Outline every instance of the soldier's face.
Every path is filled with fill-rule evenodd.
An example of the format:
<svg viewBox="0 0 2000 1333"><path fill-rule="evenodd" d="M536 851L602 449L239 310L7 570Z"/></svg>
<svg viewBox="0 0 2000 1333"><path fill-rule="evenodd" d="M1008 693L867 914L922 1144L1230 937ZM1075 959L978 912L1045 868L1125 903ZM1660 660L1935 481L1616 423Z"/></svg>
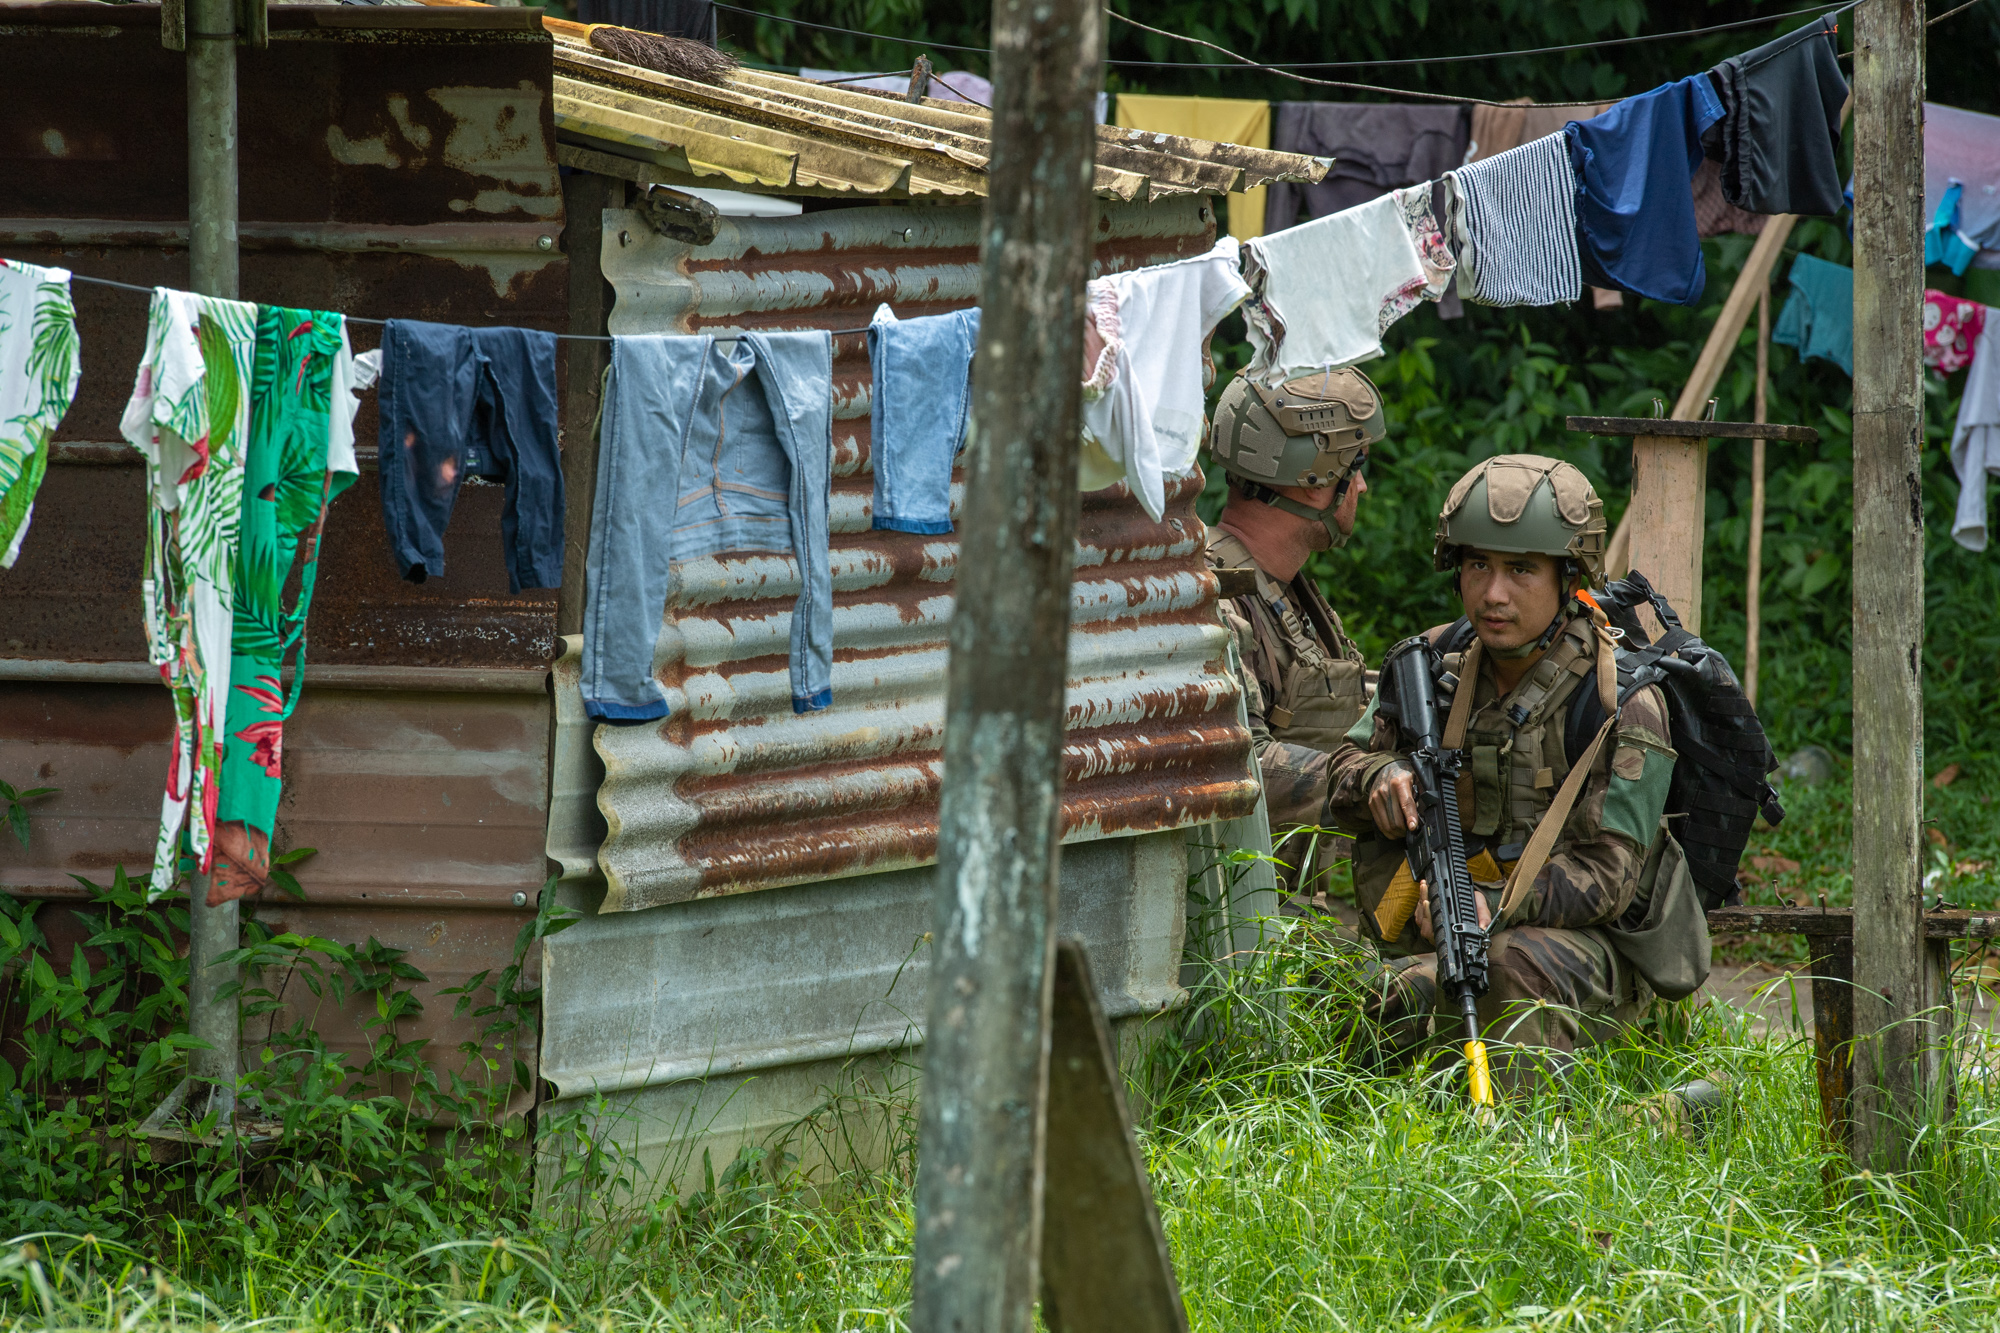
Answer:
<svg viewBox="0 0 2000 1333"><path fill-rule="evenodd" d="M1490 650L1512 650L1538 638L1560 611L1564 600L1559 559L1541 554L1494 553L1478 550L1466 552L1460 570L1460 589L1467 615L1479 639Z"/></svg>

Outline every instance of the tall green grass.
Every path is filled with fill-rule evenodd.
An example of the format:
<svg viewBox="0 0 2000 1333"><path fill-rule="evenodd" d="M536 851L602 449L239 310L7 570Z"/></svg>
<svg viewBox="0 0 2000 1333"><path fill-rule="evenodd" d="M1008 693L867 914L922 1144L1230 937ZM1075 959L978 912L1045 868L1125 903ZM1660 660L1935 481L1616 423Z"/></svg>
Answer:
<svg viewBox="0 0 2000 1333"><path fill-rule="evenodd" d="M1295 928L1247 969L1205 968L1172 1030L1155 1032L1132 1071L1138 1100L1152 1107L1143 1142L1193 1327L1204 1330L1383 1329L1709 1330L1988 1329L2000 1326L2000 1110L1987 1077L1968 1066L1953 1127L1929 1140L1920 1168L1902 1176L1855 1177L1820 1144L1808 1045L1795 1036L1760 1040L1733 1010L1665 1005L1633 1038L1583 1060L1560 1087L1505 1107L1489 1124L1469 1113L1454 1070L1373 1074L1347 1015L1366 961L1338 942ZM891 1329L904 1327L913 1218L909 1114L889 1164L810 1182L789 1169L786 1138L746 1153L690 1197L594 1215L493 1217L490 1228L386 1245L364 1234L329 1240L308 1208L272 1227L208 1221L216 1234L148 1247L64 1234L16 1238L0 1252L0 1329L544 1330ZM1631 1112L1640 1099L1694 1075L1727 1076L1728 1102L1701 1142L1687 1142Z"/></svg>

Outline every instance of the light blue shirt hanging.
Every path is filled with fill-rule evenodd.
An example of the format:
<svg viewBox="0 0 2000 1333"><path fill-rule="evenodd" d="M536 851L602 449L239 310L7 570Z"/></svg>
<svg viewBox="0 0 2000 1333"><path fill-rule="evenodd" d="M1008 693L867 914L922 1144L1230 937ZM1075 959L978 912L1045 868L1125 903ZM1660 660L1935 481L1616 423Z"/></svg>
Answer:
<svg viewBox="0 0 2000 1333"><path fill-rule="evenodd" d="M981 312L976 308L900 321L886 302L877 309L867 333L871 371L871 422L869 457L874 480L873 529L929 535L951 533L950 490L954 462L965 441L969 410L969 374L978 339Z"/></svg>
<svg viewBox="0 0 2000 1333"><path fill-rule="evenodd" d="M1954 177L1950 182L1925 233L1925 265L1943 264L1955 275L1962 275L1978 253L1979 247L1970 240L1959 227L1963 183Z"/></svg>

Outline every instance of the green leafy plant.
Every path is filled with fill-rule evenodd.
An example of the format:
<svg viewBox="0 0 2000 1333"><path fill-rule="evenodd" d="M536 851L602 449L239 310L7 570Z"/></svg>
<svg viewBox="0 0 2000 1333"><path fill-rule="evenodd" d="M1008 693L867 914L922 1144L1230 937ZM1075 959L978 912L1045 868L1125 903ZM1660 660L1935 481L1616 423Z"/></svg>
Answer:
<svg viewBox="0 0 2000 1333"><path fill-rule="evenodd" d="M0 805L4 805L6 822L23 849L28 846L30 833L28 803L57 794L60 789L52 787L40 787L18 790L4 781L0 781Z"/></svg>

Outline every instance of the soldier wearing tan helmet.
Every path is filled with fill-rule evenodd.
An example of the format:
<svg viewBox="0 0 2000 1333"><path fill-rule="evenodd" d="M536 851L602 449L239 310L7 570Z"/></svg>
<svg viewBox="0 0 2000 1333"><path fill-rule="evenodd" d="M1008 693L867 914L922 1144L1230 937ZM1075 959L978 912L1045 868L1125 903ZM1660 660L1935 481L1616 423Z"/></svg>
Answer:
<svg viewBox="0 0 2000 1333"><path fill-rule="evenodd" d="M1227 585L1222 613L1237 642L1245 697L1287 896L1287 910L1297 910L1318 891L1318 876L1346 850L1348 839L1298 832L1325 824L1333 751L1365 707L1362 654L1346 636L1339 616L1302 568L1312 552L1344 546L1354 529L1369 446L1386 435L1381 396L1364 374L1352 368L1313 373L1270 388L1240 375L1225 388L1213 416L1208 447L1231 481L1228 502L1208 540L1207 559Z"/></svg>
<svg viewBox="0 0 2000 1333"><path fill-rule="evenodd" d="M1636 1020L1653 997L1644 976L1663 975L1633 940L1656 950L1698 952L1701 973L1708 966L1705 924L1652 920L1693 890L1662 821L1675 756L1664 697L1655 685L1637 684L1619 696L1615 639L1588 590L1602 581L1606 531L1602 505L1586 478L1568 463L1532 455L1508 455L1480 463L1454 486L1438 519L1434 565L1453 574L1465 617L1428 633L1444 654L1441 694L1456 688L1461 704L1439 719L1446 747L1466 754L1458 790L1468 862L1493 928L1489 992L1480 1005L1480 1022L1500 1044L1499 1078L1513 1086ZM1436 991L1428 903L1395 882L1417 813L1391 700L1376 699L1337 751L1330 804L1337 823L1356 832L1355 880L1363 927L1387 961L1372 1008L1391 1056L1411 1056L1430 1038ZM1549 817L1558 821L1549 838L1534 836Z"/></svg>

